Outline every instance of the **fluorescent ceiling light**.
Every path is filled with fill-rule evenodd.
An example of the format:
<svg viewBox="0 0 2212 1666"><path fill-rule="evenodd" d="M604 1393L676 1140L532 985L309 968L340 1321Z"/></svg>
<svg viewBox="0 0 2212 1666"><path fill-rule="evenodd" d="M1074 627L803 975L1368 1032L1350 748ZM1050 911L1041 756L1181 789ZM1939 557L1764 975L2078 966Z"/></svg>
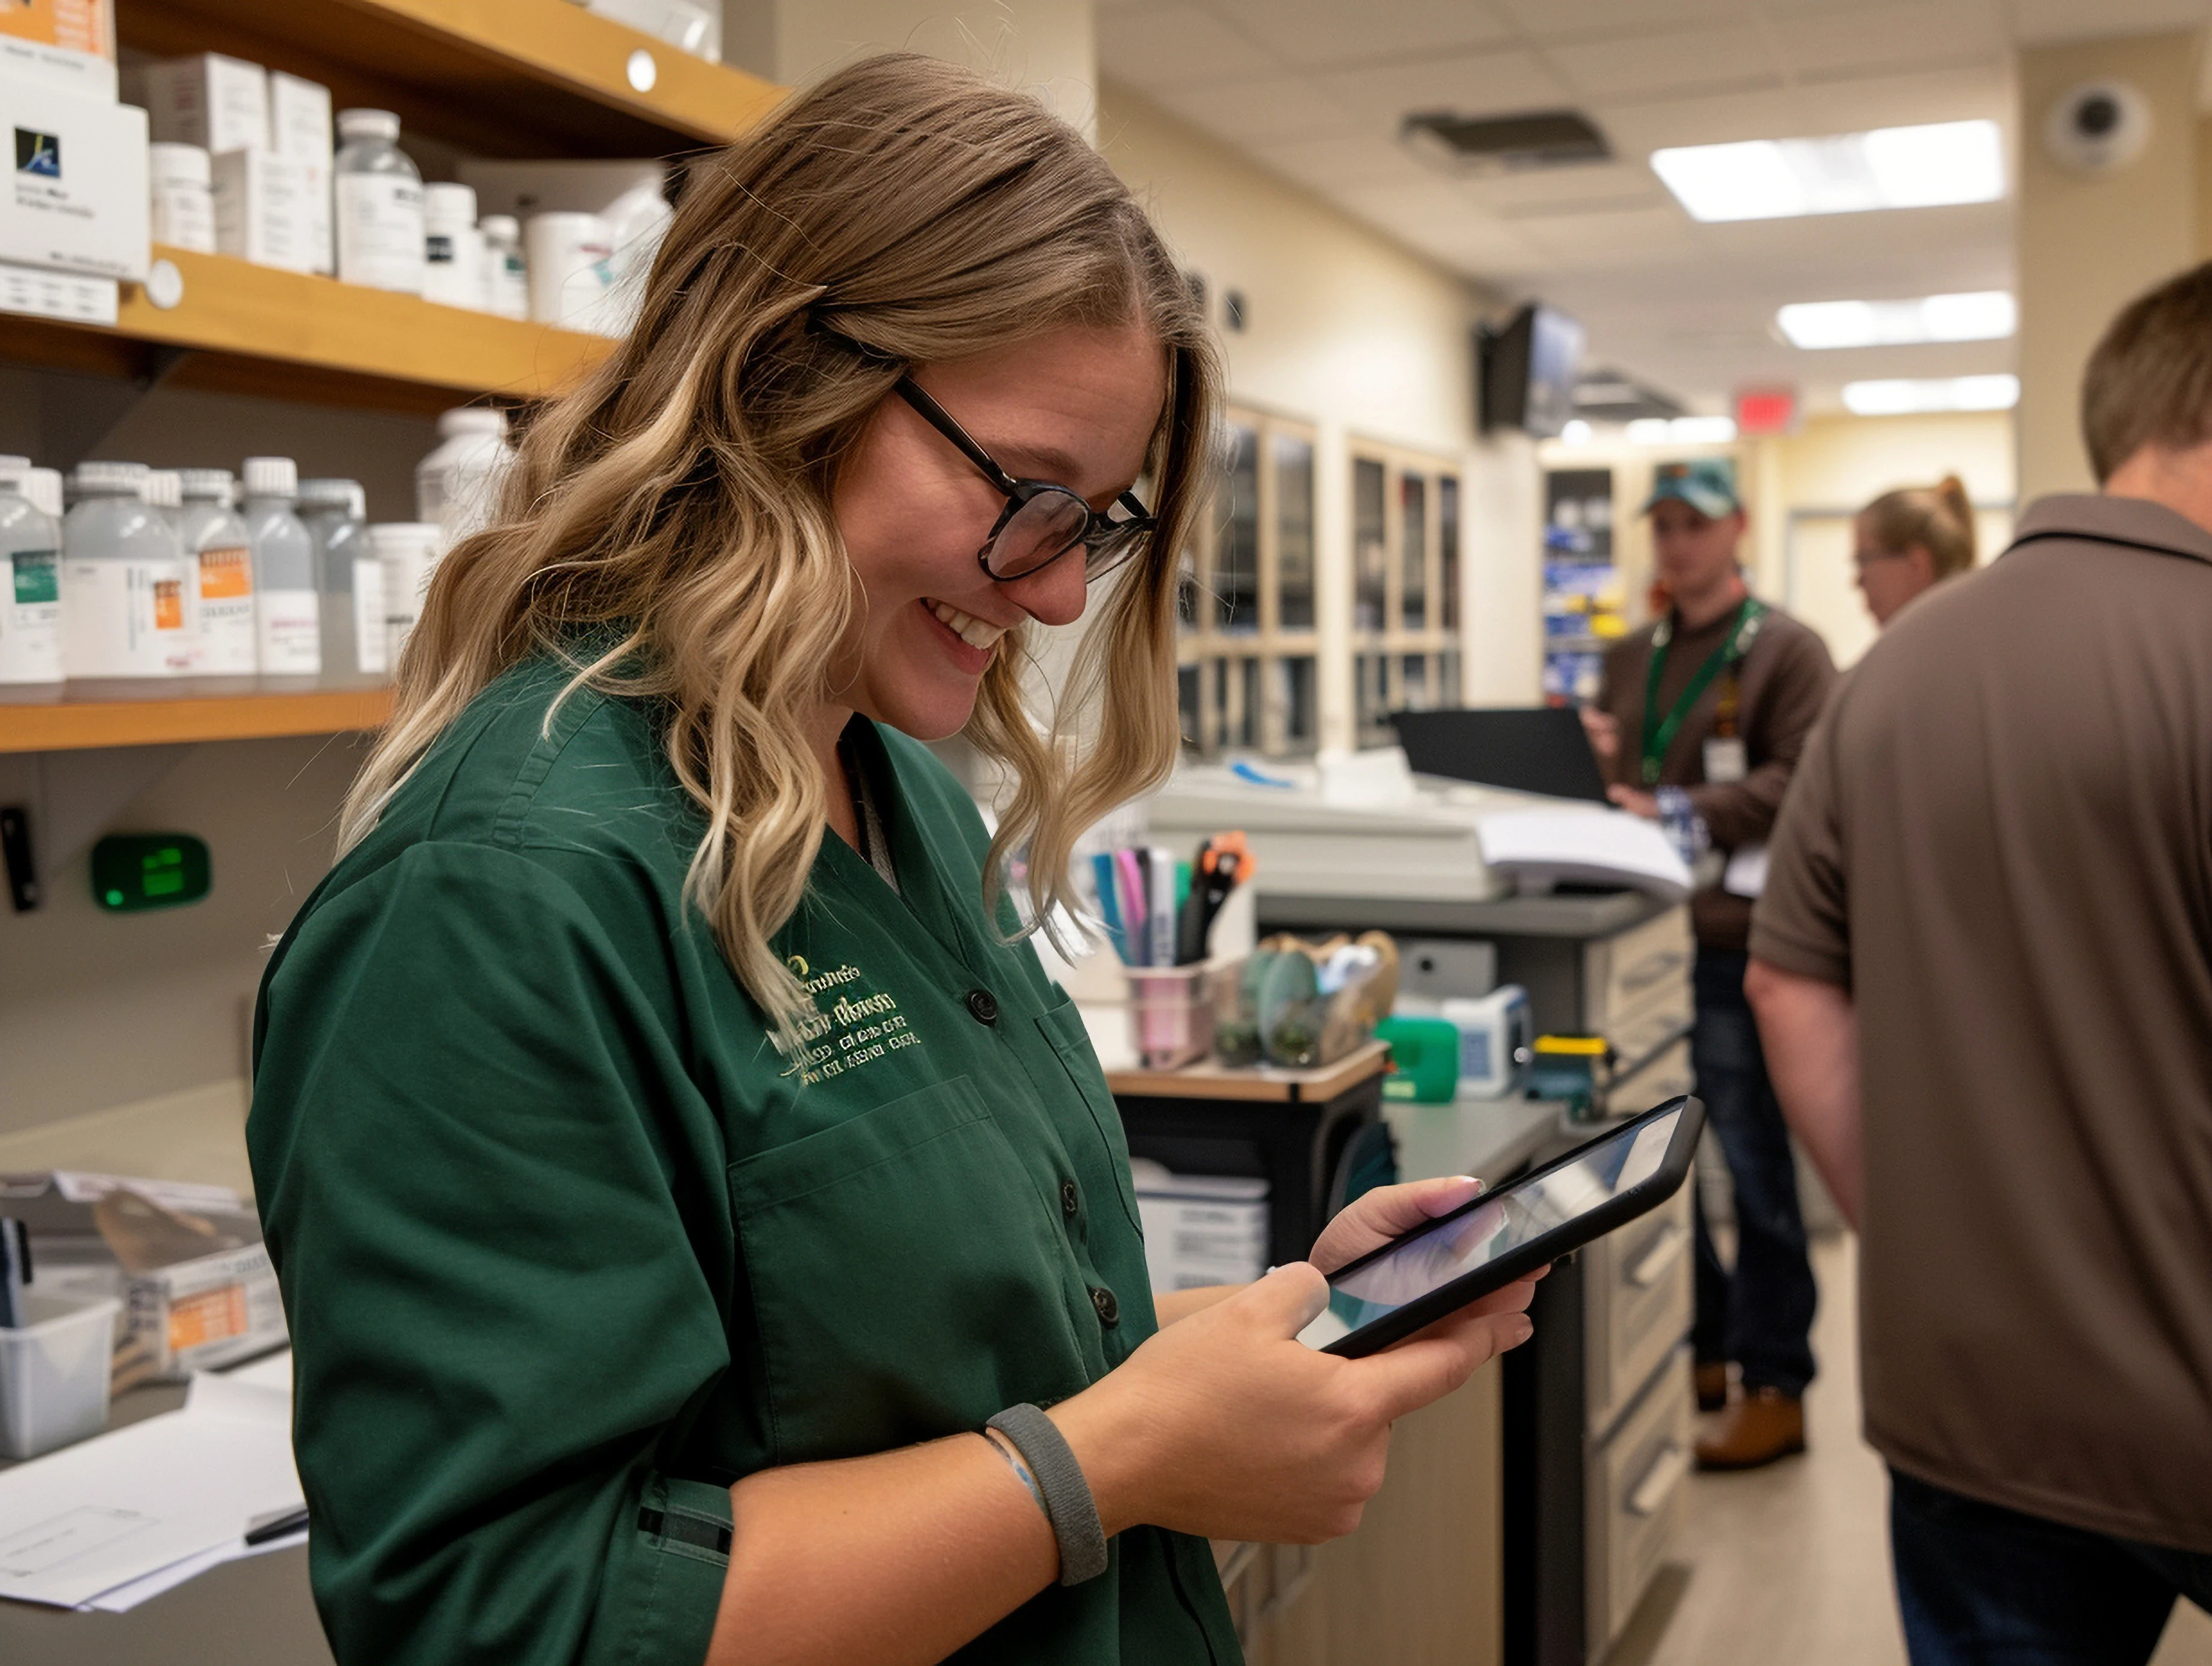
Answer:
<svg viewBox="0 0 2212 1666"><path fill-rule="evenodd" d="M1736 426L1732 417L1688 416L1673 418L1638 418L1626 424L1626 438L1634 445L1686 445L1726 443L1736 439Z"/></svg>
<svg viewBox="0 0 2212 1666"><path fill-rule="evenodd" d="M1856 134L1661 149L1651 155L1651 166L1690 215L1700 222L1727 222L1993 201L2002 198L2005 188L2000 133L1993 120L1977 120L1875 130Z"/></svg>
<svg viewBox="0 0 2212 1666"><path fill-rule="evenodd" d="M1960 410L1994 410L2012 409L2019 397L2019 378L2010 374L1986 374L1944 379L1861 380L1846 384L1841 392L1846 408L1855 414L1870 416Z"/></svg>
<svg viewBox="0 0 2212 1666"><path fill-rule="evenodd" d="M1565 445L1577 447L1589 443L1593 437L1592 425L1586 420L1576 418L1565 423L1559 437Z"/></svg>
<svg viewBox="0 0 2212 1666"><path fill-rule="evenodd" d="M1820 350L2009 338L2016 328L2016 307L2011 293L1999 290L1937 295L1914 301L1848 301L1790 304L1780 308L1776 319L1786 339L1800 349Z"/></svg>

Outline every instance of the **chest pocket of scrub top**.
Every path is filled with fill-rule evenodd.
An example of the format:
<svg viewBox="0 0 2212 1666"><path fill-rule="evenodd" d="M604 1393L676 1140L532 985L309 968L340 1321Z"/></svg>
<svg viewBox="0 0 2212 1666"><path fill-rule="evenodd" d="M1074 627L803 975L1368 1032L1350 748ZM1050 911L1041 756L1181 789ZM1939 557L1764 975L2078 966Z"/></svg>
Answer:
<svg viewBox="0 0 2212 1666"><path fill-rule="evenodd" d="M732 1165L728 1173L768 1383L774 1462L787 1463L865 1454L974 1427L1008 1404L1060 1399L1088 1383L1066 1298L1060 1223L968 1079L963 1076L923 1089Z"/></svg>
<svg viewBox="0 0 2212 1666"><path fill-rule="evenodd" d="M1081 1016L1072 999L1039 1015L1036 1023L1076 1091L1086 1107L1103 1145L1128 1222L1141 1233L1141 1223L1134 1198L1125 1133L1117 1108L1106 1085Z"/></svg>

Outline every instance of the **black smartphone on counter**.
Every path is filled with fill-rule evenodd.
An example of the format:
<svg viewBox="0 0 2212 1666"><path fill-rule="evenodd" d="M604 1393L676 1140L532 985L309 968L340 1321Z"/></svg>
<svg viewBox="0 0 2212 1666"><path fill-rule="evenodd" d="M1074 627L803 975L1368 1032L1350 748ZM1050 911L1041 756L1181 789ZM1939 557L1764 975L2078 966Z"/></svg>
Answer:
<svg viewBox="0 0 2212 1666"><path fill-rule="evenodd" d="M1360 1257L1331 1274L1329 1308L1301 1334L1301 1340L1325 1352L1353 1358L1377 1352L1660 1206L1677 1191L1687 1176L1705 1116L1700 1099L1679 1096L1615 1128L1551 1162Z"/></svg>

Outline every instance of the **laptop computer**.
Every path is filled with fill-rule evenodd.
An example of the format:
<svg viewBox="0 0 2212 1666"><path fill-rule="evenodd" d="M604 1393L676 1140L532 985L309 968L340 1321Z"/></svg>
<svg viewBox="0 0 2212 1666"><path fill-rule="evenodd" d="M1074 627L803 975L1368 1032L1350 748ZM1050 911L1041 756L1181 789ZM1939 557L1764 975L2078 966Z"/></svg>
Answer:
<svg viewBox="0 0 2212 1666"><path fill-rule="evenodd" d="M1401 711L1389 714L1413 771L1520 792L1601 803L1607 802L1605 781L1577 712L1571 708L1540 707Z"/></svg>

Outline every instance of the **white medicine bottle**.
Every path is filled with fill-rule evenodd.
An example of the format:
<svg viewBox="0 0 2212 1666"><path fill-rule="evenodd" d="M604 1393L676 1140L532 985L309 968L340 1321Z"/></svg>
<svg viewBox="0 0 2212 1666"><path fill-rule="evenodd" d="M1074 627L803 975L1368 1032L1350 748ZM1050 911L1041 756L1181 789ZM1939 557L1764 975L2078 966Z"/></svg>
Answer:
<svg viewBox="0 0 2212 1666"><path fill-rule="evenodd" d="M296 465L289 458L246 458L243 468L246 498L243 517L251 546L258 618L258 670L264 676L315 676L321 669L319 613L312 537L294 510L298 488Z"/></svg>
<svg viewBox="0 0 2212 1666"><path fill-rule="evenodd" d="M57 499L59 482L51 471L31 471L27 459L0 456L0 685L59 684L64 676L60 629L59 575L60 528L58 520L40 500L33 474L52 477Z"/></svg>
<svg viewBox="0 0 2212 1666"><path fill-rule="evenodd" d="M188 564L178 533L163 512L143 501L145 465L91 461L79 465L73 480L77 500L64 522L60 593L64 671L71 679L177 676L190 671L193 646L190 627Z"/></svg>
<svg viewBox="0 0 2212 1666"><path fill-rule="evenodd" d="M337 275L344 282L419 295L424 285L425 249L422 188L417 167L398 145L399 119L389 111L354 109L339 112L335 123L341 143L333 163Z"/></svg>
<svg viewBox="0 0 2212 1666"><path fill-rule="evenodd" d="M198 562L198 633L194 670L211 676L252 675L258 668L258 630L252 558L246 525L232 509L233 477L228 470L195 468L179 471L183 506L176 525L187 557Z"/></svg>
<svg viewBox="0 0 2212 1666"><path fill-rule="evenodd" d="M368 544L365 526L365 490L360 483L349 479L320 478L301 481L297 512L313 538L320 611L321 658L325 675L337 677L384 673L386 631L380 567Z"/></svg>
<svg viewBox="0 0 2212 1666"><path fill-rule="evenodd" d="M424 185L422 198L425 240L424 299L453 307L484 310L484 239L476 222L477 199L475 191L466 185L441 182Z"/></svg>
<svg viewBox="0 0 2212 1666"><path fill-rule="evenodd" d="M500 316L520 319L529 317L529 292L520 222L514 216L505 215L486 216L478 225L483 244L483 277L486 289L482 309Z"/></svg>
<svg viewBox="0 0 2212 1666"><path fill-rule="evenodd" d="M506 441L506 418L501 410L486 407L464 407L446 411L437 419L441 443L416 465L416 478L419 520L441 526L447 549L488 524L495 506L501 476L513 454Z"/></svg>

